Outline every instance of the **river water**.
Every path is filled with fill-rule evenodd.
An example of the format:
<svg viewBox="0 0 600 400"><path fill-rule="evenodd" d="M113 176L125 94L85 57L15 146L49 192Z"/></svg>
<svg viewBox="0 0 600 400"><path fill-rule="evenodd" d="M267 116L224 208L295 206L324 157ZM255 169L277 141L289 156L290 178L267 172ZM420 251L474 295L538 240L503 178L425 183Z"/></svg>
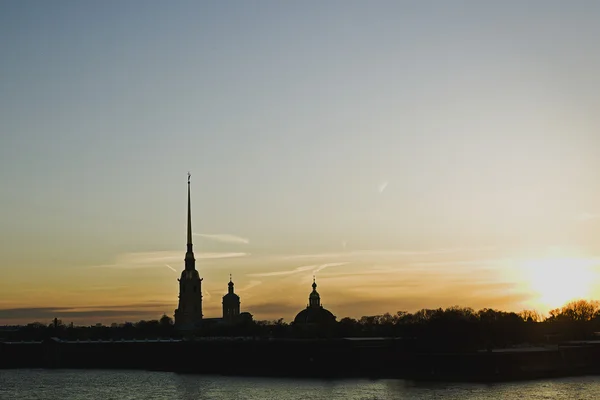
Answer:
<svg viewBox="0 0 600 400"><path fill-rule="evenodd" d="M329 380L229 377L193 375L182 375L171 373L135 371L83 370L0 370L0 400L45 400L49 399L82 400L102 399L111 400L180 400L220 399L253 400L263 399L292 400L300 399L329 400L339 399L350 400L409 399L419 400L434 399L459 399L464 400L501 399L505 400L518 399L562 399L579 400L600 398L600 377L582 377L487 385L475 384L420 384L399 380Z"/></svg>

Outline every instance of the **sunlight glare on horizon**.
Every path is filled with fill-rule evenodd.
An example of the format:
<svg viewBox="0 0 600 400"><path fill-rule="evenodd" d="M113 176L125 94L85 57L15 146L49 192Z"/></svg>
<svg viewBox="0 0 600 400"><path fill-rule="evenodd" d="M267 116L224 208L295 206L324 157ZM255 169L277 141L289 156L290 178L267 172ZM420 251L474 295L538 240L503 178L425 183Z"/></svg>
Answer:
<svg viewBox="0 0 600 400"><path fill-rule="evenodd" d="M519 263L519 272L524 283L532 294L534 303L545 311L561 307L570 301L589 298L593 295L592 286L597 279L597 275L593 268L600 263L597 259L575 258L543 258L532 260L526 260Z"/></svg>

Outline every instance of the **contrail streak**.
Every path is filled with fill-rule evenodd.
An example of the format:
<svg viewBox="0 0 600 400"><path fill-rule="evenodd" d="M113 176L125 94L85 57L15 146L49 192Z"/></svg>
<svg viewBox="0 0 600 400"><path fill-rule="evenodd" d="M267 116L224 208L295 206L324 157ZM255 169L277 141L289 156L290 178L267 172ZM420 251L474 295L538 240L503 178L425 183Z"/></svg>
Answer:
<svg viewBox="0 0 600 400"><path fill-rule="evenodd" d="M177 270L172 267L168 264L165 264L165 266L172 270L172 271L177 272Z"/></svg>

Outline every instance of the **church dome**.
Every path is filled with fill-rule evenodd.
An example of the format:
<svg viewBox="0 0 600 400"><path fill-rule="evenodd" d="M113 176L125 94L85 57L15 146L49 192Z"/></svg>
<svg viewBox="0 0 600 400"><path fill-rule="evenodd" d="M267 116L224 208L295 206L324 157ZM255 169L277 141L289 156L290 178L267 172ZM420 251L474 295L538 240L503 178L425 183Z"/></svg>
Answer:
<svg viewBox="0 0 600 400"><path fill-rule="evenodd" d="M336 318L330 311L326 309L321 306L317 307L308 307L297 314L294 320L294 324L318 324L320 325L335 322Z"/></svg>
<svg viewBox="0 0 600 400"><path fill-rule="evenodd" d="M234 283L232 282L231 275L230 276L230 280L228 284L228 293L223 296L223 301L226 302L239 302L240 298L237 294L234 293Z"/></svg>
<svg viewBox="0 0 600 400"><path fill-rule="evenodd" d="M233 293L228 293L223 296L223 300L239 300L240 298L237 294Z"/></svg>
<svg viewBox="0 0 600 400"><path fill-rule="evenodd" d="M306 309L303 310L298 313L294 320L294 324L325 324L335 322L336 318L331 312L324 308L320 303L320 294L316 291L317 285L313 278L312 290L313 289L309 296L309 303Z"/></svg>

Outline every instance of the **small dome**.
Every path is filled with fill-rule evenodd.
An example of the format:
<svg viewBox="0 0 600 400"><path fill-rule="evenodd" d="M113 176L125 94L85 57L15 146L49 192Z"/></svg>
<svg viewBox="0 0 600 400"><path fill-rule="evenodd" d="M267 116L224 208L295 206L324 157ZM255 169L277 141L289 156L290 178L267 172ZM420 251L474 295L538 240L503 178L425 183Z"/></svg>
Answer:
<svg viewBox="0 0 600 400"><path fill-rule="evenodd" d="M223 300L235 300L239 301L240 298L237 294L233 293L228 293L223 296Z"/></svg>
<svg viewBox="0 0 600 400"><path fill-rule="evenodd" d="M298 313L294 320L294 324L324 324L333 323L336 321L336 317L329 311L321 306L320 301L320 296L316 289L317 285L314 276L313 278L312 289L313 289L309 296L309 304L306 309L303 310Z"/></svg>
<svg viewBox="0 0 600 400"><path fill-rule="evenodd" d="M332 323L336 321L336 317L328 310L322 307L308 307L298 313L294 320L294 324L325 324Z"/></svg>
<svg viewBox="0 0 600 400"><path fill-rule="evenodd" d="M230 275L230 280L228 283L228 292L227 294L223 296L223 301L235 301L239 302L239 298L240 299L238 295L234 293L234 284L231 277L231 273Z"/></svg>

